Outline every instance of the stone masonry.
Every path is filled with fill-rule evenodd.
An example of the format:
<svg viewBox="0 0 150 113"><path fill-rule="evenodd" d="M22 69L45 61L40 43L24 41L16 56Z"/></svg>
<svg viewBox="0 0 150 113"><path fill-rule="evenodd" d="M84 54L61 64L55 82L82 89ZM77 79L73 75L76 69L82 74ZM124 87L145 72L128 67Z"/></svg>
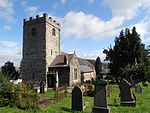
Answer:
<svg viewBox="0 0 150 113"><path fill-rule="evenodd" d="M38 14L35 19L34 17L33 19L31 16L29 20L24 19L23 32L23 56L22 60L21 65L23 80L24 81L28 81L33 80L38 83L39 83L42 81L46 82L47 84L47 76L48 68L49 66L56 56L60 54L60 25L54 20L45 13L41 18Z"/></svg>

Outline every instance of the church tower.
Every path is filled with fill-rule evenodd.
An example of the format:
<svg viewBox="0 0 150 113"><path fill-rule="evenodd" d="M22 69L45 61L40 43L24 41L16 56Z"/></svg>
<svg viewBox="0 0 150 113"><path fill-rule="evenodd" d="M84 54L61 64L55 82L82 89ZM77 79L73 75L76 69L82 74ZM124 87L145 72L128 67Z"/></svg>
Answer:
<svg viewBox="0 0 150 113"><path fill-rule="evenodd" d="M35 18L30 17L29 20L24 19L23 32L23 56L21 64L21 69L22 71L23 81L30 81L34 80L36 83L40 83L41 81L45 81L47 84L47 76L48 68L56 56L60 54L60 25L54 20L50 17L48 17L48 14L44 13L42 17L41 18L38 14Z"/></svg>

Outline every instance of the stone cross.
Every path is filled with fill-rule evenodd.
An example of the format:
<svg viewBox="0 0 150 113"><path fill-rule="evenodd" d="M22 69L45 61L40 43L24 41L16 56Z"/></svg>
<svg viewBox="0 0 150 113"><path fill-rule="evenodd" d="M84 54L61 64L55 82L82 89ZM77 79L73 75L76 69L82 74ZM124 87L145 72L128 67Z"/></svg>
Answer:
<svg viewBox="0 0 150 113"><path fill-rule="evenodd" d="M131 88L130 90L131 86L131 85L127 80L123 79L123 81L122 79L119 85L120 91L120 99L121 97L120 102L121 102L120 105L123 106L135 106L136 105L135 101L136 99L135 94L134 96L131 92Z"/></svg>
<svg viewBox="0 0 150 113"><path fill-rule="evenodd" d="M106 88L107 82L99 79L95 79L97 80L92 83L95 85L95 90L94 101L94 105L92 109L92 113L109 113L109 109L107 107L107 103Z"/></svg>
<svg viewBox="0 0 150 113"><path fill-rule="evenodd" d="M73 90L72 91L72 110L77 111L83 111L83 107L82 96L82 92L80 88L81 87L75 86Z"/></svg>

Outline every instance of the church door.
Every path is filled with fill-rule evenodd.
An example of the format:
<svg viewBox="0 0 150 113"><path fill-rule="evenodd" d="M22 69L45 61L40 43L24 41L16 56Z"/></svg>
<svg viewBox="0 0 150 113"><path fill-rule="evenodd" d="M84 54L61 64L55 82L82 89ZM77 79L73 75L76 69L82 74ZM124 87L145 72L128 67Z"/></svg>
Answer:
<svg viewBox="0 0 150 113"><path fill-rule="evenodd" d="M54 74L49 74L47 75L48 87L51 88L55 87L56 83L56 78Z"/></svg>

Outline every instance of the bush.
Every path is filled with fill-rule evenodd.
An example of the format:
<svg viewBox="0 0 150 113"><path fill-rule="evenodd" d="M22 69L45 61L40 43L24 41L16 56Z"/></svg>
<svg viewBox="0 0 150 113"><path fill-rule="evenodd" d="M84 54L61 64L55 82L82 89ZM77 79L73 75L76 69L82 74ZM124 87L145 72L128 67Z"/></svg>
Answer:
<svg viewBox="0 0 150 113"><path fill-rule="evenodd" d="M15 84L9 82L9 79L5 77L1 74L0 77L0 83L1 81L0 88L0 106L4 106L9 105L11 107L17 107L21 109L29 109L36 110L40 109L38 107L38 101L40 97L40 95L36 93L33 93L32 90L31 90L23 83L15 85Z"/></svg>

